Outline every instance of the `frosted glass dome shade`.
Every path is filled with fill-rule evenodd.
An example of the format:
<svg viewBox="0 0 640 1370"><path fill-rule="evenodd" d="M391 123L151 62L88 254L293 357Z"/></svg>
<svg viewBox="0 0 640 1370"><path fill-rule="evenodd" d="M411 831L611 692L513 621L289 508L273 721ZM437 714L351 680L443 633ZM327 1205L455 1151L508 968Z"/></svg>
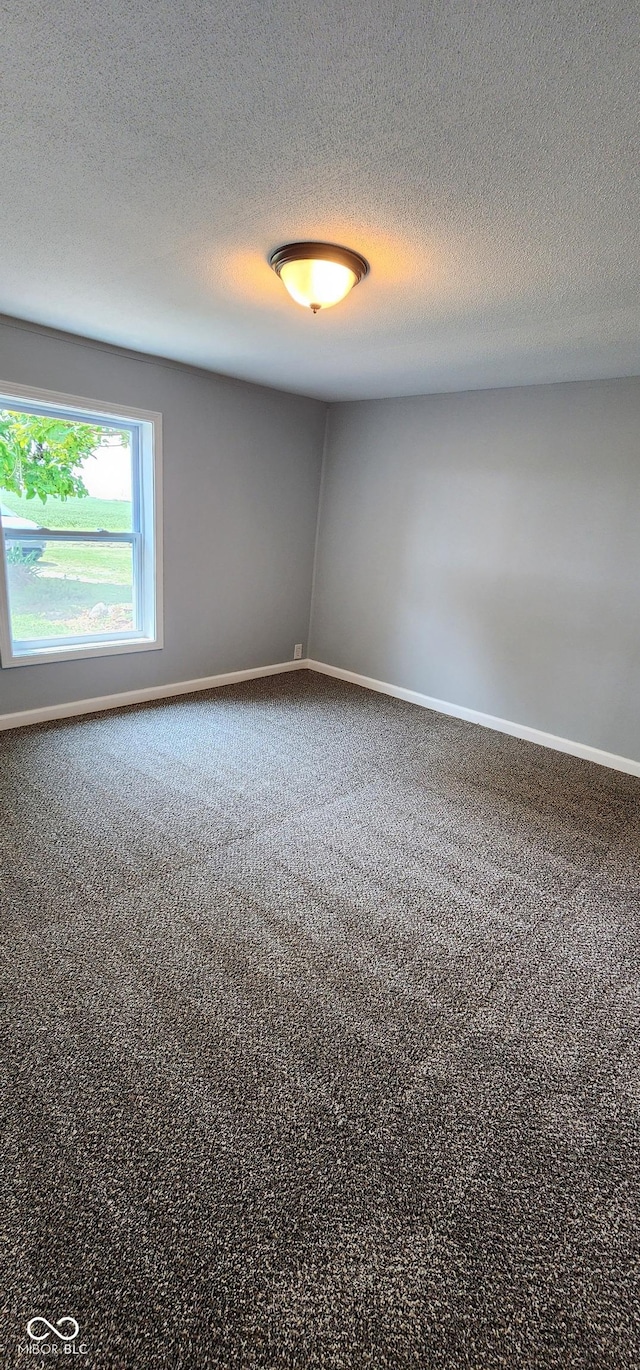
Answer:
<svg viewBox="0 0 640 1370"><path fill-rule="evenodd" d="M364 258L348 249L329 244L306 242L289 244L277 250L270 259L270 263L295 301L314 313L333 306L343 299L368 271L368 265Z"/></svg>

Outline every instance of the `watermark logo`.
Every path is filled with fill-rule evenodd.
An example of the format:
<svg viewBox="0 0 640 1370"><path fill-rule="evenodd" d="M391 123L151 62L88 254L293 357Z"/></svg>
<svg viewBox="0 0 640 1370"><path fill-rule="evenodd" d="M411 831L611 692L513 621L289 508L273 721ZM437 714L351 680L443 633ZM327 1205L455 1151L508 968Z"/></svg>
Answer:
<svg viewBox="0 0 640 1370"><path fill-rule="evenodd" d="M88 1354L87 1344L77 1341L80 1331L78 1321L70 1315L63 1316L54 1323L41 1315L35 1315L27 1323L25 1328L30 1342L18 1346L18 1355L45 1356L51 1357L77 1355L84 1356Z"/></svg>
<svg viewBox="0 0 640 1370"><path fill-rule="evenodd" d="M26 1330L33 1342L42 1342L52 1333L65 1343L75 1340L79 1333L79 1325L75 1318L68 1316L64 1316L53 1326L45 1317L37 1316L27 1322ZM66 1334L62 1330L62 1324L70 1325L72 1330ZM46 1329L39 1333L34 1330L38 1325Z"/></svg>

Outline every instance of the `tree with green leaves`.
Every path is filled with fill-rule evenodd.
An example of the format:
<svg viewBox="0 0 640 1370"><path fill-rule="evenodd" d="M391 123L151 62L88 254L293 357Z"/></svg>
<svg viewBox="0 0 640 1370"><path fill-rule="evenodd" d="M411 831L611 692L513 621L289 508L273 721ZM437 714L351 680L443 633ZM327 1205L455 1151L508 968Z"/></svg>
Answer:
<svg viewBox="0 0 640 1370"><path fill-rule="evenodd" d="M82 497L89 494L82 477L82 465L103 442L108 430L92 424L0 409L0 488L31 500L37 496L44 504L50 495L65 500L69 497Z"/></svg>

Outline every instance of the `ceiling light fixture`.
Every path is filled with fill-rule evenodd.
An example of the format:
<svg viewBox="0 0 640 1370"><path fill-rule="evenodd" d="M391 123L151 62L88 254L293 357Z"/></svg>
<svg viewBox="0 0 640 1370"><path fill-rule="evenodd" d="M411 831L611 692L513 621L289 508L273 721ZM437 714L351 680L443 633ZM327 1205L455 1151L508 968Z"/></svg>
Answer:
<svg viewBox="0 0 640 1370"><path fill-rule="evenodd" d="M294 300L315 314L321 309L333 306L345 297L349 292L369 271L368 263L360 254L340 246L319 242L296 242L279 247L269 258L270 264L279 277Z"/></svg>

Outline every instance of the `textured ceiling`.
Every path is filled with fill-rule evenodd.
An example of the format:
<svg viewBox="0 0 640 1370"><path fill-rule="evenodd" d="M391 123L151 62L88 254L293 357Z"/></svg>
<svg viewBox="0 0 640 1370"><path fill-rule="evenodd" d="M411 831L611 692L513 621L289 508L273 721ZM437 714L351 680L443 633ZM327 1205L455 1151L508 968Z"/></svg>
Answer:
<svg viewBox="0 0 640 1370"><path fill-rule="evenodd" d="M328 398L351 398L640 373L640 181L638 168L640 3L633 0L325 0L312 6L303 0L117 0L22 0L2 7L2 195L0 199L0 311L276 386ZM370 259L371 274L344 303L315 318L295 306L265 260L283 240L317 237L352 245Z"/></svg>

